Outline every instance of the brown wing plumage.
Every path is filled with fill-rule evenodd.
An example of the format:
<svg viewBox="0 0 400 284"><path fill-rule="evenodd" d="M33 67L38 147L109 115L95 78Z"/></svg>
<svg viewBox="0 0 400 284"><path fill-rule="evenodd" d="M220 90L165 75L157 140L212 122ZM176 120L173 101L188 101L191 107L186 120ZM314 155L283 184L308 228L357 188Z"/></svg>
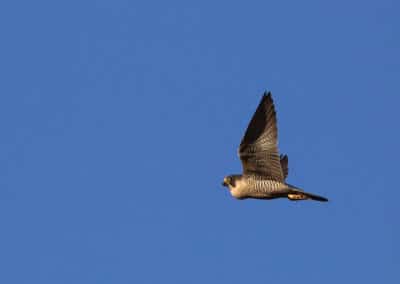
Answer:
<svg viewBox="0 0 400 284"><path fill-rule="evenodd" d="M255 174L279 181L284 181L285 175L281 165L280 157L278 152L277 141L277 137L276 114L272 98L270 93L264 95L259 105L248 126L239 148L239 156L242 162L243 170L243 174Z"/></svg>
<svg viewBox="0 0 400 284"><path fill-rule="evenodd" d="M284 177L285 181L288 175L288 156L286 155L280 155L280 162L282 170Z"/></svg>

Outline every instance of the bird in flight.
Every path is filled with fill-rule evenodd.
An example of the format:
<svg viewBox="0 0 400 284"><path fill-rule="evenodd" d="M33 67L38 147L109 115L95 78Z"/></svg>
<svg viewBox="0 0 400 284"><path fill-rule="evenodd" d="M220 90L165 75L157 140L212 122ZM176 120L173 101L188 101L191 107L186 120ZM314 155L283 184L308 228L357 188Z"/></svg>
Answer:
<svg viewBox="0 0 400 284"><path fill-rule="evenodd" d="M244 199L248 198L259 199L264 199L287 198L292 201L305 200L328 201L327 198L306 192L285 182L288 174L288 155L279 155L277 143L277 125L276 114L271 94L270 92L264 94L260 103L250 122L239 147L238 154L242 162L243 174L226 176L223 181L223 186L228 187L232 196L238 199Z"/></svg>

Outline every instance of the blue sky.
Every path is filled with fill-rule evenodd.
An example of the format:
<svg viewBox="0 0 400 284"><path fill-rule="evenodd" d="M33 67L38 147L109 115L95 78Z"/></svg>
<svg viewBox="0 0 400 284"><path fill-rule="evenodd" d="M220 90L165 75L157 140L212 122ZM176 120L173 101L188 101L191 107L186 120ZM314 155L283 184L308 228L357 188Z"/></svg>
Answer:
<svg viewBox="0 0 400 284"><path fill-rule="evenodd" d="M400 247L398 164L399 156L400 32L399 3L395 1L118 1L11 1L0 4L1 53L0 119L0 283L344 283L399 283ZM329 197L330 203L249 200L237 201L220 185L224 175L242 171L235 151L264 90L272 91L277 110L281 152L289 155L289 182L307 190Z"/></svg>

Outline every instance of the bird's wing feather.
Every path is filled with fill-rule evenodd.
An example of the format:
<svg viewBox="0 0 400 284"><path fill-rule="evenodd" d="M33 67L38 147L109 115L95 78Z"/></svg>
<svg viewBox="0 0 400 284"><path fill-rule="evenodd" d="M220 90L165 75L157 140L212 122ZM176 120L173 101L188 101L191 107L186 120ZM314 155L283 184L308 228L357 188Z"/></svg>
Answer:
<svg viewBox="0 0 400 284"><path fill-rule="evenodd" d="M270 92L264 95L259 105L248 126L239 148L239 156L242 162L243 170L244 174L254 174L270 178L279 181L284 181L284 174L281 165L277 144L277 137L276 114Z"/></svg>
<svg viewBox="0 0 400 284"><path fill-rule="evenodd" d="M284 178L286 181L286 179L288 175L288 156L286 155L280 155L280 162Z"/></svg>

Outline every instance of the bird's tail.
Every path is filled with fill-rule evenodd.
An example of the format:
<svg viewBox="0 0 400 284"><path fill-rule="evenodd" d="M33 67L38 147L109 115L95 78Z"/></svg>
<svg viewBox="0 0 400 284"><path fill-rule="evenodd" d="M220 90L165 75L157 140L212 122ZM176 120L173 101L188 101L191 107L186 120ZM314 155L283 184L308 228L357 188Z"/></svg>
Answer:
<svg viewBox="0 0 400 284"><path fill-rule="evenodd" d="M327 202L328 200L327 198L314 194L309 193L302 191L298 189L291 189L287 196L289 200L296 201L300 200L304 200L308 199L323 202Z"/></svg>

